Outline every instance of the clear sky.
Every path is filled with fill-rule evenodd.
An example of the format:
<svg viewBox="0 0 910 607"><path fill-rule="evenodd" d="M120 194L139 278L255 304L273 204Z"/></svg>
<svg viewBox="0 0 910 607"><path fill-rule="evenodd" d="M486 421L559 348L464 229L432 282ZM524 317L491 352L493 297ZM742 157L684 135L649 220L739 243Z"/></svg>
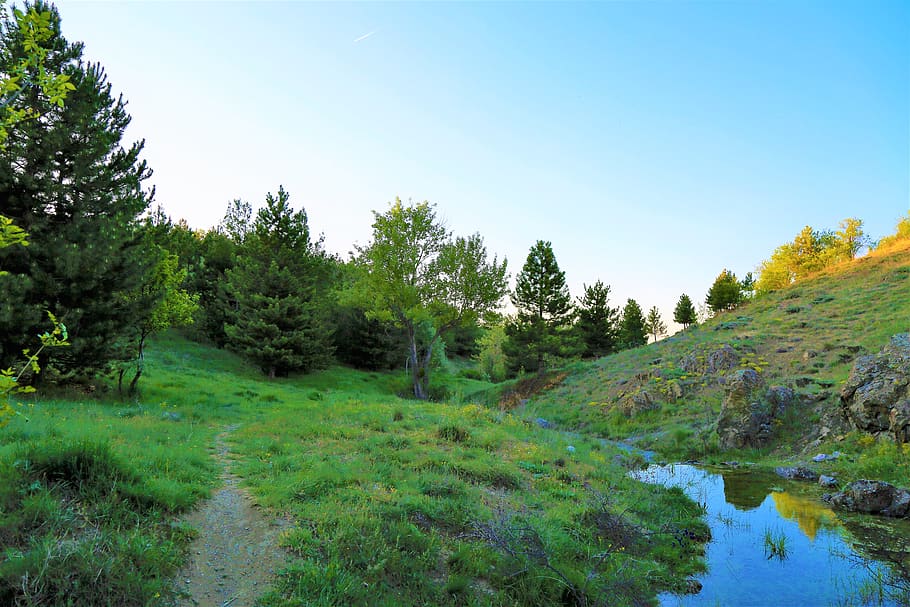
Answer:
<svg viewBox="0 0 910 607"><path fill-rule="evenodd" d="M354 244L368 242L373 210L384 210L394 197L435 202L453 232L483 234L489 251L508 258L513 279L536 239L550 240L574 296L598 278L611 285L613 306L633 297L646 309L657 304L667 321L681 292L699 302L723 267L744 275L805 226L834 229L842 218L859 216L874 239L889 233L910 207L910 1L772 1L543 3L59 2L66 38L85 41L85 57L103 63L113 87L129 101L131 139L144 138L159 205L197 229L215 226L234 197L258 205L283 183L296 207L306 208L312 230L324 233L327 249L345 256Z"/></svg>

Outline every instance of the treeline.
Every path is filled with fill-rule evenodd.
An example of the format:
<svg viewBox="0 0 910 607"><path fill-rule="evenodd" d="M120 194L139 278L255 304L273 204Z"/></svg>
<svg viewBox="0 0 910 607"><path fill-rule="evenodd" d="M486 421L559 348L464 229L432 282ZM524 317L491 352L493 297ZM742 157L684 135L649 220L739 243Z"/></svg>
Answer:
<svg viewBox="0 0 910 607"><path fill-rule="evenodd" d="M82 45L64 40L55 8L39 5L50 16L46 35L37 40L13 18L3 22L0 72L21 74L22 82L62 78L69 90L64 103L40 86L22 86L8 104L21 119L5 122L5 139L0 146L0 235L16 231L17 238L0 238L0 277L0 370L15 366L36 336L48 331L48 311L67 326L70 346L43 351L38 365L61 381L89 380L112 373L122 391L135 392L142 376L144 345L151 334L179 326L190 336L237 352L270 377L313 370L337 361L363 369L407 368L415 397L432 397L430 377L447 354L475 358L480 375L492 380L541 371L570 359L599 357L659 339L668 330L656 306L646 312L633 298L614 308L609 301L610 286L598 280L573 299L550 243L540 239L532 246L510 293L505 259L490 258L480 235L458 236L444 229L432 204L395 201L383 212L375 212L371 241L345 261L325 251L322 238L312 235L305 211L292 208L288 191L270 192L256 212L248 201L231 201L219 226L201 232L152 208L154 190L144 186L152 172L141 158L143 142L123 143L124 132L130 121L123 98L113 94L102 67L82 61ZM757 281L724 270L709 291L701 311L685 293L679 299L672 318L687 328L709 313L735 308L744 299L785 285L827 265L853 257L869 243L858 220L849 219L835 232L804 230L763 264ZM515 312L503 318L500 307L508 294ZM897 236L910 232L903 222Z"/></svg>
<svg viewBox="0 0 910 607"><path fill-rule="evenodd" d="M776 248L769 259L763 261L759 266L757 280L750 272L740 281L732 271L724 269L715 280L706 296L706 314L713 314L734 309L743 302L787 287L813 274L854 259L864 250L886 250L904 241L910 240L910 212L898 221L894 233L876 242L865 233L862 219L848 218L841 221L838 230L818 230L806 225L791 241Z"/></svg>
<svg viewBox="0 0 910 607"><path fill-rule="evenodd" d="M270 377L316 369L336 360L362 368L409 368L416 397L430 396L430 373L445 353L479 357L492 378L540 370L568 357L597 356L646 343L648 333L657 338L666 330L655 307L646 317L633 299L620 311L608 304L609 287L598 281L573 303L549 244L539 241L532 249L511 296L518 314L506 320L497 315L509 284L505 260L489 259L481 236L453 236L438 222L433 205L393 203L385 213L375 213L371 243L344 261L325 252L321 238L312 236L304 210L293 210L286 190L269 193L256 213L247 201L232 201L218 227L200 232L151 208L155 191L145 185L152 172L141 157L144 142L124 143L123 134L130 121L123 98L113 93L102 66L83 61L81 44L68 42L61 34L59 14L51 5L36 5L48 23L37 40L27 22L4 17L0 72L16 75L16 82L63 82L69 89L65 101L44 86L21 85L7 104L21 119L5 121L0 161L0 207L4 230L27 234L27 238L5 239L0 251L0 369L22 361L24 347L46 330L50 311L67 327L70 346L44 351L38 365L48 370L42 377L75 382L113 373L121 390L135 392L142 375L144 346L150 336L169 327L182 327L189 335L238 352Z"/></svg>

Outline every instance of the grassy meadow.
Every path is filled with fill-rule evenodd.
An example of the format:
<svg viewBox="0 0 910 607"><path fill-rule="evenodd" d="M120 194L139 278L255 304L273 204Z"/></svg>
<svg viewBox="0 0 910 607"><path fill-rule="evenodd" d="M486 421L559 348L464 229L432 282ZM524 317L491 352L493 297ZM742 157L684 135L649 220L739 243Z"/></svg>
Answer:
<svg viewBox="0 0 910 607"><path fill-rule="evenodd" d="M219 465L213 456L214 437L229 428L230 468L241 476L256 502L272 515L287 515L294 523L282 537L288 563L261 605L438 605L648 604L660 589L677 589L701 566L702 510L678 491L646 486L627 478L617 454L595 441L540 428L520 412L473 404L469 396L454 404L418 402L395 396L404 384L398 374L366 373L338 367L305 376L268 381L231 354L168 335L150 345L139 399L126 403L109 393L38 399L21 403L22 415L0 432L0 604L167 605L172 599L172 579L197 531L179 520L218 484ZM448 377L450 392L467 394L490 384Z"/></svg>

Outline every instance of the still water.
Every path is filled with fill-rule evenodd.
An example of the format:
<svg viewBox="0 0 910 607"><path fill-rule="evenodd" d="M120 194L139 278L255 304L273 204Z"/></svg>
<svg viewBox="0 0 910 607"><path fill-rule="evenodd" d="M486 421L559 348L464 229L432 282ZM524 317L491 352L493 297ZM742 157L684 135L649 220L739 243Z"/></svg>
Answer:
<svg viewBox="0 0 910 607"><path fill-rule="evenodd" d="M713 538L706 547L707 572L697 578L703 587L698 594L682 596L667 594L658 597L662 606L782 607L908 606L910 581L895 576L893 567L885 564L887 558L910 566L910 525L905 521L887 521L874 517L836 514L819 499L815 487L743 470L705 469L689 465L653 466L634 474L642 481L680 487L692 498L706 507L706 521L710 526ZM771 542L779 549L771 550Z"/></svg>

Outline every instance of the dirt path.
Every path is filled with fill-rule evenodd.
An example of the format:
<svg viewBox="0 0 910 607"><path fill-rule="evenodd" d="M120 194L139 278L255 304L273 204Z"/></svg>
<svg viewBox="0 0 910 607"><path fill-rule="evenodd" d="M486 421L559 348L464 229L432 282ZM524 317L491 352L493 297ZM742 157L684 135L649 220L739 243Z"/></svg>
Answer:
<svg viewBox="0 0 910 607"><path fill-rule="evenodd" d="M191 560L177 578L177 591L185 596L176 602L176 607L252 607L258 597L267 590L276 572L286 564L286 554L277 545L278 535L290 526L291 522L285 520L269 521L254 505L249 495L240 485L240 479L229 471L230 457L226 439L238 426L230 426L215 439L215 456L222 468L221 479L223 484L201 508L191 513L185 520L201 533L191 548Z"/></svg>

